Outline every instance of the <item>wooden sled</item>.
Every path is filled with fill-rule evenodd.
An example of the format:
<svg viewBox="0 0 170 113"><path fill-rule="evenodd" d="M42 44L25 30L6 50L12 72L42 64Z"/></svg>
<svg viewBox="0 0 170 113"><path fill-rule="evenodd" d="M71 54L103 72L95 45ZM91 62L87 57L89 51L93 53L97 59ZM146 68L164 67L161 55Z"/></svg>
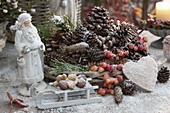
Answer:
<svg viewBox="0 0 170 113"><path fill-rule="evenodd" d="M44 109L60 107L70 106L84 104L88 104L93 103L102 102L101 98L96 96L94 89L98 89L98 86L92 86L87 80L86 86L84 88L80 88L76 87L72 90L70 89L66 90L62 90L58 87L50 86L48 86L46 90L37 94L35 90L36 84L33 85L31 89L31 93L33 97L35 100L36 106L40 109Z"/></svg>

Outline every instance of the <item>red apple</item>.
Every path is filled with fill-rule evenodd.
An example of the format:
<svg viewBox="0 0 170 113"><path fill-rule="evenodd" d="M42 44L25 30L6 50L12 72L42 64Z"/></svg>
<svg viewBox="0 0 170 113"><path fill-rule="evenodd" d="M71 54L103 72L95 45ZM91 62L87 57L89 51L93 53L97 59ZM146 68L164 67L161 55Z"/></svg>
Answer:
<svg viewBox="0 0 170 113"><path fill-rule="evenodd" d="M129 56L129 51L125 51L124 54L127 56Z"/></svg>
<svg viewBox="0 0 170 113"><path fill-rule="evenodd" d="M117 75L116 78L117 78L119 82L123 81L123 77L121 75Z"/></svg>
<svg viewBox="0 0 170 113"><path fill-rule="evenodd" d="M117 78L115 78L114 83L115 85L119 84L119 82Z"/></svg>
<svg viewBox="0 0 170 113"><path fill-rule="evenodd" d="M113 87L113 83L112 85L111 83L107 85L108 89L114 88Z"/></svg>
<svg viewBox="0 0 170 113"><path fill-rule="evenodd" d="M137 51L138 49L138 47L136 46L134 46L134 50Z"/></svg>
<svg viewBox="0 0 170 113"><path fill-rule="evenodd" d="M108 88L104 88L102 89L106 91L105 95L106 94L108 94Z"/></svg>
<svg viewBox="0 0 170 113"><path fill-rule="evenodd" d="M143 37L144 42L148 42L148 37Z"/></svg>
<svg viewBox="0 0 170 113"><path fill-rule="evenodd" d="M107 58L111 58L115 56L115 54L113 54L110 50L106 55Z"/></svg>
<svg viewBox="0 0 170 113"><path fill-rule="evenodd" d="M111 80L109 77L106 81L106 84L108 84L112 81Z"/></svg>
<svg viewBox="0 0 170 113"><path fill-rule="evenodd" d="M143 50L147 50L148 48L148 46L146 45L144 45Z"/></svg>
<svg viewBox="0 0 170 113"><path fill-rule="evenodd" d="M109 89L108 92L109 94L114 95L114 90L113 89Z"/></svg>
<svg viewBox="0 0 170 113"><path fill-rule="evenodd" d="M141 40L141 38L142 37L138 36L137 35L136 40Z"/></svg>
<svg viewBox="0 0 170 113"><path fill-rule="evenodd" d="M105 69L109 71L110 69L110 65L108 64Z"/></svg>
<svg viewBox="0 0 170 113"><path fill-rule="evenodd" d="M105 81L103 84L103 87L108 87L108 83L107 85Z"/></svg>
<svg viewBox="0 0 170 113"><path fill-rule="evenodd" d="M100 94L102 89L103 88L98 88L97 93Z"/></svg>
<svg viewBox="0 0 170 113"><path fill-rule="evenodd" d="M143 49L143 45L138 45L138 51L142 51Z"/></svg>
<svg viewBox="0 0 170 113"><path fill-rule="evenodd" d="M99 68L95 65L91 67L91 71L97 71L98 69Z"/></svg>
<svg viewBox="0 0 170 113"><path fill-rule="evenodd" d="M144 41L142 38L140 41L143 45Z"/></svg>
<svg viewBox="0 0 170 113"><path fill-rule="evenodd" d="M105 58L106 57L109 51L105 51L104 54Z"/></svg>
<svg viewBox="0 0 170 113"><path fill-rule="evenodd" d="M134 49L134 45L135 46L132 42L130 45L129 43L129 48L132 49Z"/></svg>
<svg viewBox="0 0 170 113"><path fill-rule="evenodd" d="M118 64L116 67L116 68L118 71L122 71L123 65L124 64Z"/></svg>
<svg viewBox="0 0 170 113"><path fill-rule="evenodd" d="M111 77L110 80L110 84L113 84L114 82L114 78Z"/></svg>
<svg viewBox="0 0 170 113"><path fill-rule="evenodd" d="M108 73L107 75L106 73L103 77L103 80L106 81L109 77Z"/></svg>
<svg viewBox="0 0 170 113"><path fill-rule="evenodd" d="M104 68L100 67L98 68L98 72L103 73L104 72Z"/></svg>
<svg viewBox="0 0 170 113"><path fill-rule="evenodd" d="M103 96L107 95L106 94L106 90L102 89L101 88L100 94Z"/></svg>
<svg viewBox="0 0 170 113"><path fill-rule="evenodd" d="M119 51L118 54L118 56L123 57L124 53L123 51Z"/></svg>
<svg viewBox="0 0 170 113"><path fill-rule="evenodd" d="M105 62L101 62L100 65L103 69L104 68L107 66L107 63Z"/></svg>

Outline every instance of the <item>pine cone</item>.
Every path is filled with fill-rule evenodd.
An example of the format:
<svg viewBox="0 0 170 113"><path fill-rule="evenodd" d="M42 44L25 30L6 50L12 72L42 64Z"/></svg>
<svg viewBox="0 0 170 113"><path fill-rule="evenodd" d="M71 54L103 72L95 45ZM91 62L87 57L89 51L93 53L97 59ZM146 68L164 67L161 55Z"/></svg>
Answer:
<svg viewBox="0 0 170 113"><path fill-rule="evenodd" d="M162 66L158 73L158 75L157 79L160 83L164 83L168 81L170 76L170 70L167 69L169 68Z"/></svg>
<svg viewBox="0 0 170 113"><path fill-rule="evenodd" d="M110 26L109 21L109 15L106 9L102 7L97 7L93 8L92 12L87 16L86 20L83 25L89 30L95 32L97 35L106 36L108 35Z"/></svg>
<svg viewBox="0 0 170 113"><path fill-rule="evenodd" d="M131 81L129 80L124 80L121 86L122 88L123 94L126 95L132 95L134 92L136 88L135 84Z"/></svg>
<svg viewBox="0 0 170 113"><path fill-rule="evenodd" d="M117 104L121 102L123 98L123 95L122 90L120 86L116 86L114 89L115 93L115 97L114 95L115 98L115 101Z"/></svg>

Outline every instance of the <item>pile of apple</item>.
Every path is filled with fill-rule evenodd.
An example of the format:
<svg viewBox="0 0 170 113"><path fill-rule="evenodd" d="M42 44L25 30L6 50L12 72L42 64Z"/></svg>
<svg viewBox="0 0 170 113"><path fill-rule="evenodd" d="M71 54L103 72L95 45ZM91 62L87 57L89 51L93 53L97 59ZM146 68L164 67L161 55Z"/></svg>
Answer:
<svg viewBox="0 0 170 113"><path fill-rule="evenodd" d="M93 71L97 71L101 73L105 71L109 72L108 73L103 75L103 84L101 88L99 88L97 92L99 92L97 93L103 96L107 94L115 95L114 94L114 87L120 84L123 80L123 76L118 74L115 75L111 74L118 71L122 71L123 65L123 64L114 65L106 63L107 62L101 62L99 66L94 65L94 66L91 67L92 72ZM110 52L109 53L110 55Z"/></svg>
<svg viewBox="0 0 170 113"><path fill-rule="evenodd" d="M144 43L148 42L148 38L147 37L143 37L143 38L139 36L135 38L137 39L129 43L128 44L129 49L132 50L133 49L135 51L141 51L149 49L148 48L148 46Z"/></svg>
<svg viewBox="0 0 170 113"><path fill-rule="evenodd" d="M111 72L115 70L115 69L119 71L122 71L123 65L124 64L120 64L116 65L109 64L106 62L101 62L99 66L95 65L94 64L91 68L90 67L91 71L97 72L98 71L100 73L102 73L106 71L110 71Z"/></svg>
<svg viewBox="0 0 170 113"><path fill-rule="evenodd" d="M120 84L123 80L123 76L121 75L117 75L113 77L112 78L109 74L105 74L103 77L103 82L104 80L103 87L104 88L99 88L97 92L99 94L103 96L107 94L115 95L114 94L114 87Z"/></svg>

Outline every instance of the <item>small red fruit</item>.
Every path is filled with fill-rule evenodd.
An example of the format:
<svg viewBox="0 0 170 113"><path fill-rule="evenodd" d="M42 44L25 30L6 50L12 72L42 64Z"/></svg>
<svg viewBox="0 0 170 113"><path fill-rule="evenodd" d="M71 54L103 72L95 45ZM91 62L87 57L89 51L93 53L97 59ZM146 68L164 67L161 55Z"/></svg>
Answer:
<svg viewBox="0 0 170 113"><path fill-rule="evenodd" d="M107 66L107 63L105 62L101 62L100 65L103 69L104 68Z"/></svg>
<svg viewBox="0 0 170 113"><path fill-rule="evenodd" d="M142 51L143 50L143 46L142 45L138 45L138 51Z"/></svg>
<svg viewBox="0 0 170 113"><path fill-rule="evenodd" d="M107 95L106 94L106 90L102 89L101 88L100 94L103 96Z"/></svg>
<svg viewBox="0 0 170 113"><path fill-rule="evenodd" d="M141 38L140 43L142 43L143 45L144 42L143 38L142 40Z"/></svg>
<svg viewBox="0 0 170 113"><path fill-rule="evenodd" d="M108 73L107 75L106 73L103 77L103 80L106 81L109 77Z"/></svg>
<svg viewBox="0 0 170 113"><path fill-rule="evenodd" d="M123 81L123 77L121 75L117 75L116 78L117 78L119 82Z"/></svg>
<svg viewBox="0 0 170 113"><path fill-rule="evenodd" d="M103 88L98 88L97 93L100 94L102 89Z"/></svg>
<svg viewBox="0 0 170 113"><path fill-rule="evenodd" d="M110 84L113 84L114 82L114 78L111 77L110 80Z"/></svg>
<svg viewBox="0 0 170 113"><path fill-rule="evenodd" d="M108 83L107 85L105 81L103 84L103 87L108 87Z"/></svg>
<svg viewBox="0 0 170 113"><path fill-rule="evenodd" d="M117 78L115 78L114 83L115 85L119 84L119 82Z"/></svg>
<svg viewBox="0 0 170 113"><path fill-rule="evenodd" d="M107 58L111 58L115 56L116 55L111 52L108 52L106 55Z"/></svg>
<svg viewBox="0 0 170 113"><path fill-rule="evenodd" d="M104 54L105 58L106 57L109 51L105 51Z"/></svg>
<svg viewBox="0 0 170 113"><path fill-rule="evenodd" d="M134 46L134 50L137 51L138 49L138 47L136 46Z"/></svg>
<svg viewBox="0 0 170 113"><path fill-rule="evenodd" d="M91 71L97 71L98 69L99 68L95 65L91 67Z"/></svg>
<svg viewBox="0 0 170 113"><path fill-rule="evenodd" d="M107 65L106 68L106 70L111 71L115 68L111 65Z"/></svg>
<svg viewBox="0 0 170 113"><path fill-rule="evenodd" d="M112 85L111 83L107 85L108 89L114 88L113 87L113 83Z"/></svg>
<svg viewBox="0 0 170 113"><path fill-rule="evenodd" d="M98 68L98 72L103 73L104 72L104 68L100 67Z"/></svg>
<svg viewBox="0 0 170 113"><path fill-rule="evenodd" d="M125 51L124 54L127 56L129 56L129 51Z"/></svg>
<svg viewBox="0 0 170 113"><path fill-rule="evenodd" d="M134 49L134 45L135 46L132 42L130 45L129 43L129 48L132 49Z"/></svg>
<svg viewBox="0 0 170 113"><path fill-rule="evenodd" d="M118 71L122 71L123 65L124 64L118 64L116 67L116 68Z"/></svg>
<svg viewBox="0 0 170 113"><path fill-rule="evenodd" d="M118 56L122 57L124 54L124 52L123 51L119 51L118 54Z"/></svg>
<svg viewBox="0 0 170 113"><path fill-rule="evenodd" d="M141 38L142 37L138 36L137 35L136 40L141 40Z"/></svg>
<svg viewBox="0 0 170 113"><path fill-rule="evenodd" d="M106 94L108 94L108 88L104 88L102 89L106 91L105 95Z"/></svg>
<svg viewBox="0 0 170 113"><path fill-rule="evenodd" d="M113 89L109 89L108 92L109 94L114 95L114 90Z"/></svg>
<svg viewBox="0 0 170 113"><path fill-rule="evenodd" d="M108 84L112 81L111 80L109 77L106 81L106 84Z"/></svg>
<svg viewBox="0 0 170 113"><path fill-rule="evenodd" d="M148 37L143 37L144 42L148 42Z"/></svg>
<svg viewBox="0 0 170 113"><path fill-rule="evenodd" d="M144 45L143 50L147 50L148 48L148 46L146 45Z"/></svg>

